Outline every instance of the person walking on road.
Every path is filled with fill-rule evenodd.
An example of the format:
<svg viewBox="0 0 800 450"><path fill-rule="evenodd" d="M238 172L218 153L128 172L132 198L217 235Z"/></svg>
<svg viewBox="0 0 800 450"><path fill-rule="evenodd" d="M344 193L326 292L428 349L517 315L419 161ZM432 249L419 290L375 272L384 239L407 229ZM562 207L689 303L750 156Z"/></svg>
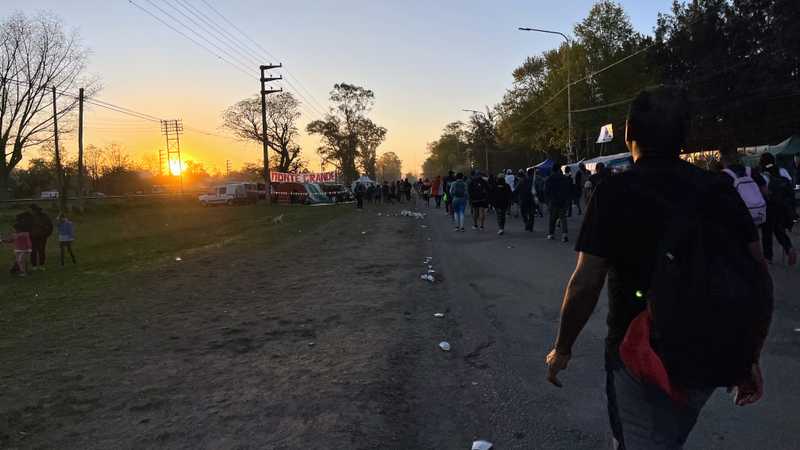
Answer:
<svg viewBox="0 0 800 450"><path fill-rule="evenodd" d="M440 209L442 201L443 193L443 181L441 176L437 176L431 184L431 195L434 199L435 203L435 208Z"/></svg>
<svg viewBox="0 0 800 450"><path fill-rule="evenodd" d="M462 173L458 173L454 181L450 185L449 195L452 199L452 206L456 228L454 230L463 232L465 231L464 224L465 212L467 200L468 190L467 184L464 180L464 176Z"/></svg>
<svg viewBox="0 0 800 450"><path fill-rule="evenodd" d="M609 172L606 168L604 163L597 163L595 169L595 173L589 176L588 180L589 184L587 191L587 202L589 201L592 194L597 187L606 179L610 176Z"/></svg>
<svg viewBox="0 0 800 450"><path fill-rule="evenodd" d="M486 218L486 212L489 205L489 195L490 187L487 181L482 177L480 173L475 172L472 177L468 186L468 192L470 203L472 208L473 230L483 230Z"/></svg>
<svg viewBox="0 0 800 450"><path fill-rule="evenodd" d="M362 182L357 182L354 190L354 194L356 199L357 205L357 209L363 209L364 196L366 195L366 188Z"/></svg>
<svg viewBox="0 0 800 450"><path fill-rule="evenodd" d="M797 263L797 254L787 233L793 226L794 198L795 194L791 184L791 177L787 171L777 166L773 155L767 152L761 156L760 165L762 170L761 175L765 180L767 188L766 196L766 221L762 226L762 240L764 257L771 263L773 259L773 235L777 238L791 267Z"/></svg>
<svg viewBox="0 0 800 450"><path fill-rule="evenodd" d="M503 177L501 176L495 179L495 184L490 193L490 201L492 206L495 210L498 227L497 235L503 235L505 232L505 227L508 211L511 206L512 198L512 193L511 188Z"/></svg>
<svg viewBox="0 0 800 450"><path fill-rule="evenodd" d="M640 93L631 104L627 125L626 142L635 162L632 170L611 177L598 186L590 200L576 248L579 260L564 296L558 333L553 350L546 356L548 382L560 387L559 373L567 368L576 339L592 314L608 275L609 308L606 359L608 412L616 449L682 449L704 405L716 387L734 387L736 405L752 404L762 397L764 387L758 360L768 332L773 307L772 284L751 215L730 182L678 158L685 139L688 103L680 89L660 86Z"/></svg>
<svg viewBox="0 0 800 450"><path fill-rule="evenodd" d="M567 211L574 196L574 192L571 178L563 174L561 168L561 164L557 162L553 165L552 172L545 185L545 194L547 198L549 214L550 212L548 233L547 240L553 240L554 238L556 223L560 223L562 235L562 242L567 243L568 241Z"/></svg>
<svg viewBox="0 0 800 450"><path fill-rule="evenodd" d="M44 270L46 261L46 246L48 238L51 236L54 227L51 219L38 205L34 204L30 206L33 213L33 220L30 235L32 246L31 263L33 270Z"/></svg>
<svg viewBox="0 0 800 450"><path fill-rule="evenodd" d="M583 210L582 208L583 196L585 188L585 184L588 179L588 173L584 164L580 163L574 177L575 199L575 203L578 211L578 215L582 215Z"/></svg>
<svg viewBox="0 0 800 450"><path fill-rule="evenodd" d="M443 180L443 195L445 206L446 212L450 217L452 222L454 219L454 215L452 205L452 197L450 193L450 189L451 185L456 179L453 171L452 170L448 172L448 174Z"/></svg>
<svg viewBox="0 0 800 450"><path fill-rule="evenodd" d="M519 201L521 212L525 227L525 231L532 232L534 227L534 223L538 201L536 193L536 189L534 177L534 169L532 168L527 171L518 188Z"/></svg>

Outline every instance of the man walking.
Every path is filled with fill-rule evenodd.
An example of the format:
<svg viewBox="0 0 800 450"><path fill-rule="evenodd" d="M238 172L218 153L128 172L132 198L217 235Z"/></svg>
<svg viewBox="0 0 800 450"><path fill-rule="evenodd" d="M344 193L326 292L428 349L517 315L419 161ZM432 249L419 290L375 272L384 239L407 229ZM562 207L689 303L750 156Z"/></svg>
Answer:
<svg viewBox="0 0 800 450"><path fill-rule="evenodd" d="M484 230L484 228L489 199L489 192L490 188L487 181L483 179L480 172L474 171L468 186L468 192L470 203L472 210L473 230Z"/></svg>
<svg viewBox="0 0 800 450"><path fill-rule="evenodd" d="M534 222L538 201L536 193L536 188L534 176L534 169L530 168L526 173L524 178L519 185L518 190L519 200L521 212L525 227L525 231L532 232L534 227Z"/></svg>
<svg viewBox="0 0 800 450"><path fill-rule="evenodd" d="M549 213L549 230L547 240L553 240L556 226L556 222L560 222L562 234L562 242L567 243L568 241L567 211L572 201L574 192L571 178L563 174L561 168L561 164L557 162L553 165L552 173L546 182L545 187L545 194L547 198Z"/></svg>
<svg viewBox="0 0 800 450"><path fill-rule="evenodd" d="M685 138L687 102L678 88L661 87L641 92L631 104L625 139L635 161L633 170L606 179L592 194L576 249L579 253L577 266L564 295L560 325L554 348L547 356L548 381L561 387L557 374L568 366L574 343L593 312L608 274L609 307L606 357L608 413L617 449L681 449L705 404L715 387L735 387L737 406L757 402L764 393L759 358L772 315L771 283L751 215L730 182L681 160L679 154Z"/></svg>
<svg viewBox="0 0 800 450"><path fill-rule="evenodd" d="M584 191L585 187L585 183L588 179L588 172L584 164L580 163L574 177L575 199L575 203L577 207L578 215L582 215L582 204Z"/></svg>
<svg viewBox="0 0 800 450"><path fill-rule="evenodd" d="M35 203L31 207L33 217L30 235L32 246L31 264L34 270L44 270L46 261L46 248L47 240L53 232L53 223L50 217L37 205Z"/></svg>

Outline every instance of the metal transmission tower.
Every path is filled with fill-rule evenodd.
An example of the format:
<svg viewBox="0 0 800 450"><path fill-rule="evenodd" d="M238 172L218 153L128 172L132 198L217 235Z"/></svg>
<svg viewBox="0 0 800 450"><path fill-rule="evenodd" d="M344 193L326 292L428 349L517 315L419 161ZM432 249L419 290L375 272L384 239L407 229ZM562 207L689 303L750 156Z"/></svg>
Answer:
<svg viewBox="0 0 800 450"><path fill-rule="evenodd" d="M269 168L269 144L267 128L267 115L266 96L275 93L282 92L282 89L268 89L265 83L282 80L282 76L275 77L267 76L266 71L281 68L283 64L274 65L270 64L260 66L261 99L262 113L263 155L263 161L266 191L266 196L267 204L271 203L271 184Z"/></svg>
<svg viewBox="0 0 800 450"><path fill-rule="evenodd" d="M230 160L226 160L226 177L230 177L231 169L232 168Z"/></svg>
<svg viewBox="0 0 800 450"><path fill-rule="evenodd" d="M161 129L166 138L166 144L167 162L168 174L178 176L180 185L180 192L183 193L182 174L183 170L180 151L180 136L184 131L181 119L175 120L161 120ZM173 167L173 161L177 164Z"/></svg>
<svg viewBox="0 0 800 450"><path fill-rule="evenodd" d="M164 148L159 148L158 153L159 166L158 169L159 176L163 176L165 173L169 174L169 169L166 152Z"/></svg>

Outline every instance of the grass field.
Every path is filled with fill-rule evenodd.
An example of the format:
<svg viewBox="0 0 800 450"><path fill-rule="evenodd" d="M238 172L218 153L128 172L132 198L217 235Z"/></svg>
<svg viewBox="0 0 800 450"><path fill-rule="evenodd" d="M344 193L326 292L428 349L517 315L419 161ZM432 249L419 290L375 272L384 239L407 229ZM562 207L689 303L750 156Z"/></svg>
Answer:
<svg viewBox="0 0 800 450"><path fill-rule="evenodd" d="M92 206L84 213L72 217L76 230L75 253L79 263L73 266L68 257L64 268L59 265L59 249L57 236L52 236L48 242L46 271L33 272L26 279L9 275L7 271L13 260L12 246L5 244L0 249L0 320L8 325L24 312L26 320L57 315L61 309L83 299L95 297L105 289L115 289L123 283L126 274L170 264L178 264L177 258L190 258L195 254L223 246L238 246L259 247L303 236L297 230L310 230L351 209L346 206L326 207L270 206L261 205L205 208L193 201L119 200ZM5 237L10 231L15 216L28 205L15 208L0 209L0 231ZM273 224L272 218L280 215L285 218L281 224ZM48 209L48 214L55 218L57 212Z"/></svg>

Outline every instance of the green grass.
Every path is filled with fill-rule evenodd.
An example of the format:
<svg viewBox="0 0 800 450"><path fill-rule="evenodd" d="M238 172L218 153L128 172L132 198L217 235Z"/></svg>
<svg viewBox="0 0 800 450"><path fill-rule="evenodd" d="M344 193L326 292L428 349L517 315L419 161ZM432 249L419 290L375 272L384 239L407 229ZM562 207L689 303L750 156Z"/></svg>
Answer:
<svg viewBox="0 0 800 450"><path fill-rule="evenodd" d="M8 275L13 256L12 247L5 243L0 251L0 320L7 325L23 312L29 321L31 314L52 317L72 302L98 295L107 289L112 289L128 274L175 262L176 257L183 258L218 247L264 246L302 237L296 230L308 231L351 209L344 207L265 206L261 205L204 208L195 202L174 200L111 200L89 207L84 213L71 215L76 231L76 240L73 246L79 264L75 266L67 259L65 268L60 266L58 240L55 233L48 241L47 271L35 272L24 278ZM5 237L10 231L15 217L24 207L0 209L0 231ZM272 218L284 214L284 224L273 225ZM55 210L47 213L55 217Z"/></svg>

